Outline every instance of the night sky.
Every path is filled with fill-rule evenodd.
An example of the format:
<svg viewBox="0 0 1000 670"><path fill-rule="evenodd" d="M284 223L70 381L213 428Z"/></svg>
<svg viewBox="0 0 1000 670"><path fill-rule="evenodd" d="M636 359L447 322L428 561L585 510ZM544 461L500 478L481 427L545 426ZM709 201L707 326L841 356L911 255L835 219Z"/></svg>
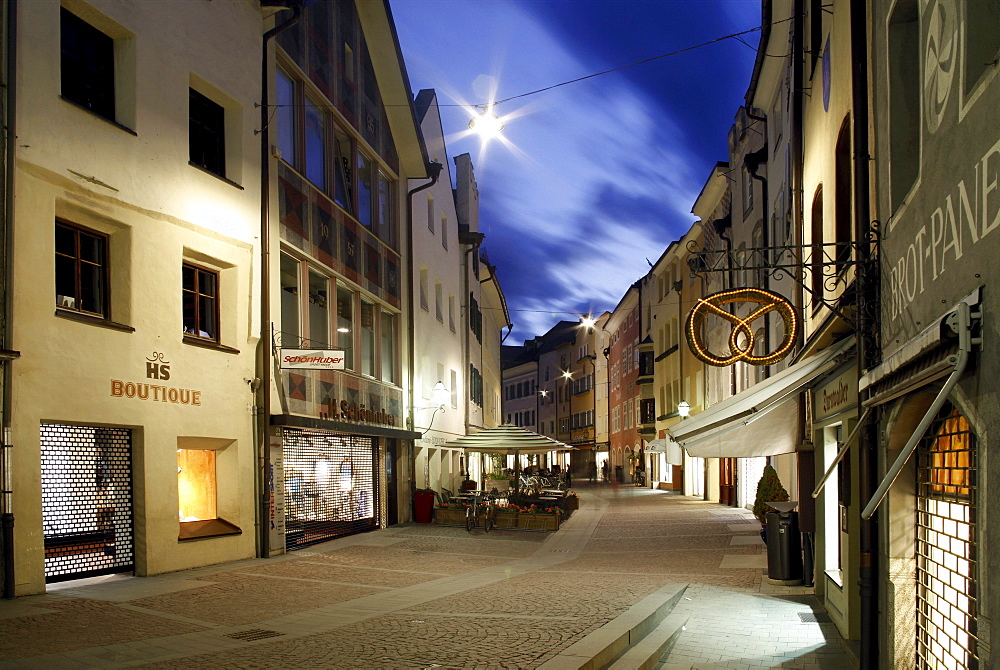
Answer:
<svg viewBox="0 0 1000 670"><path fill-rule="evenodd" d="M679 238L695 221L690 209L716 161L727 160L727 133L748 86L760 33L756 32L497 104L495 112L506 124L500 140L484 143L468 130L469 106L501 100L676 51L760 26L760 0L389 0L413 92L433 87L441 103L449 156L471 153L480 192L480 225L490 263L496 266L515 327L507 345L544 333L559 320L613 309L630 284L642 277L671 241Z"/></svg>

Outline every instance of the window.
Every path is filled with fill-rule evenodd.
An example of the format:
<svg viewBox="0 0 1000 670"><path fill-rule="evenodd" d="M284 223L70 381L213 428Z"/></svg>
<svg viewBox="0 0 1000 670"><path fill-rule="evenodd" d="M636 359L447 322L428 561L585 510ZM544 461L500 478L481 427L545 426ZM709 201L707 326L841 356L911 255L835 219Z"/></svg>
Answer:
<svg viewBox="0 0 1000 670"><path fill-rule="evenodd" d="M294 81L279 69L276 74L276 102L277 108L276 115L277 121L276 140L282 159L294 167L299 165L298 159L295 117L295 104L296 94Z"/></svg>
<svg viewBox="0 0 1000 670"><path fill-rule="evenodd" d="M1000 52L1000 6L992 2L979 2L971 0L966 3L967 18L965 22L966 36L963 41L965 49L965 73L964 82L966 94L970 94L986 72L996 65L996 60Z"/></svg>
<svg viewBox="0 0 1000 670"><path fill-rule="evenodd" d="M62 7L61 14L61 96L111 121L115 121L115 93L114 40L109 36Z"/></svg>
<svg viewBox="0 0 1000 670"><path fill-rule="evenodd" d="M448 303L448 318L450 330L454 332L456 331L455 313L455 298L454 294L449 294Z"/></svg>
<svg viewBox="0 0 1000 670"><path fill-rule="evenodd" d="M326 169L326 115L316 102L306 97L305 116L305 177L322 191L327 192Z"/></svg>
<svg viewBox="0 0 1000 670"><path fill-rule="evenodd" d="M55 232L55 265L56 307L95 315L110 319L108 304L108 286L107 237L57 220Z"/></svg>
<svg viewBox="0 0 1000 670"><path fill-rule="evenodd" d="M345 369L355 370L354 355L354 293L347 288L338 286L337 293L337 343L340 350L344 351Z"/></svg>
<svg viewBox="0 0 1000 670"><path fill-rule="evenodd" d="M373 208L372 204L373 190L373 161L363 154L359 153L357 157L358 181L357 188L358 192L356 217L361 224L367 228L371 229L373 224Z"/></svg>
<svg viewBox="0 0 1000 670"><path fill-rule="evenodd" d="M428 230L433 233L435 230L434 218L435 216L435 202L433 196L427 196L427 220Z"/></svg>
<svg viewBox="0 0 1000 670"><path fill-rule="evenodd" d="M380 328L381 348L380 362L381 366L381 380L390 383L396 383L396 316L390 312L382 311Z"/></svg>
<svg viewBox="0 0 1000 670"><path fill-rule="evenodd" d="M425 310L429 310L428 287L428 272L427 268L421 267L419 273L420 306Z"/></svg>
<svg viewBox="0 0 1000 670"><path fill-rule="evenodd" d="M851 152L850 119L848 118L842 125L836 144L835 155L835 170L834 215L836 248L835 253L836 270L838 274L844 271L852 257L852 222L853 218L852 205L852 194L853 190L852 177Z"/></svg>
<svg viewBox="0 0 1000 670"><path fill-rule="evenodd" d="M823 297L824 285L823 221L823 197L822 184L815 193L811 212L811 282L812 302L814 306L818 306Z"/></svg>
<svg viewBox="0 0 1000 670"><path fill-rule="evenodd" d="M329 279L311 268L309 274L308 318L309 322L308 329L311 347L318 348L327 348L330 342L329 329Z"/></svg>
<svg viewBox="0 0 1000 670"><path fill-rule="evenodd" d="M443 287L441 282L435 282L435 313L438 321L443 322L444 318L443 311Z"/></svg>
<svg viewBox="0 0 1000 670"><path fill-rule="evenodd" d="M189 132L190 162L220 177L225 177L225 128L224 119L225 115L223 107L194 89L189 89Z"/></svg>
<svg viewBox="0 0 1000 670"><path fill-rule="evenodd" d="M375 231L378 237L394 248L397 242L396 237L396 229L394 221L393 192L393 181L380 171L378 175L378 229Z"/></svg>
<svg viewBox="0 0 1000 670"><path fill-rule="evenodd" d="M219 341L218 323L218 276L216 272L198 267L184 262L182 270L183 331L185 335L217 342Z"/></svg>
<svg viewBox="0 0 1000 670"><path fill-rule="evenodd" d="M299 305L300 299L299 282L299 261L286 254L281 254L279 271L280 275L281 303L281 346L294 348L300 346L300 332Z"/></svg>
<svg viewBox="0 0 1000 670"><path fill-rule="evenodd" d="M362 298L360 317L361 373L370 376L375 376L376 372L375 325L376 308L374 304Z"/></svg>
<svg viewBox="0 0 1000 670"><path fill-rule="evenodd" d="M448 248L448 225L447 227L448 220L446 215L442 215L441 220L441 239L442 247L446 249Z"/></svg>
<svg viewBox="0 0 1000 670"><path fill-rule="evenodd" d="M208 520L217 518L216 463L216 455L214 450L191 449L177 449L179 521L186 522Z"/></svg>
<svg viewBox="0 0 1000 670"><path fill-rule="evenodd" d="M353 194L352 159L353 152L351 138L339 128L335 128L334 137L334 150L335 156L334 175L334 202L349 212L353 211L354 201Z"/></svg>
<svg viewBox="0 0 1000 670"><path fill-rule="evenodd" d="M230 440L193 437L178 438L177 459L177 478L179 533L179 540L239 534L241 528L223 517L238 518L238 511L231 502L237 498L225 494L236 487L235 474L238 470L235 466L235 453L228 447L232 444ZM219 495L221 489L224 495Z"/></svg>

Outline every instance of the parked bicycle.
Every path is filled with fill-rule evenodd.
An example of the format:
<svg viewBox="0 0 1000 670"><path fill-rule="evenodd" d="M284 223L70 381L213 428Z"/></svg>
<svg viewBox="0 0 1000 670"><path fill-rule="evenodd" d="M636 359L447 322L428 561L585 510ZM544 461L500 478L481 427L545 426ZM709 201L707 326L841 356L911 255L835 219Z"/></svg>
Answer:
<svg viewBox="0 0 1000 670"><path fill-rule="evenodd" d="M466 528L469 533L478 525L480 516L483 516L483 524L484 530L488 533L495 527L497 510L494 496L489 493L472 495L470 504L466 510Z"/></svg>

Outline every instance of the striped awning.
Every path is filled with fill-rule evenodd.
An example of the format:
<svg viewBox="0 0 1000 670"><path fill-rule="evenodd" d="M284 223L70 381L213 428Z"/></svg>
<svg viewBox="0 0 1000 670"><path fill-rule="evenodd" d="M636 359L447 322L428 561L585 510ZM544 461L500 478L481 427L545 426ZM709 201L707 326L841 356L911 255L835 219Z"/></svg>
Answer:
<svg viewBox="0 0 1000 670"><path fill-rule="evenodd" d="M532 454L574 449L570 445L519 427L505 424L497 427L488 429L450 441L440 446L452 448L461 448L471 452L505 454Z"/></svg>

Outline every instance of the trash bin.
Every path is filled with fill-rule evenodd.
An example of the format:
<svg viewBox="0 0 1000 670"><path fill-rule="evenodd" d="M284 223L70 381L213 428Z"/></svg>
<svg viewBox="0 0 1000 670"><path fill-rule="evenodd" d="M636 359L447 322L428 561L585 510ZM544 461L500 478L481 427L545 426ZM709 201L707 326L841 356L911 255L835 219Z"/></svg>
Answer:
<svg viewBox="0 0 1000 670"><path fill-rule="evenodd" d="M624 483L624 477L623 466L619 465L615 465L615 480L619 483Z"/></svg>
<svg viewBox="0 0 1000 670"><path fill-rule="evenodd" d="M790 581L802 581L802 562L800 532L798 526L798 513L793 511L787 512L773 512L766 515L766 534L768 577L773 580Z"/></svg>
<svg viewBox="0 0 1000 670"><path fill-rule="evenodd" d="M431 523L433 513L435 498L435 492L431 490L417 490L413 494L414 521L418 523Z"/></svg>

